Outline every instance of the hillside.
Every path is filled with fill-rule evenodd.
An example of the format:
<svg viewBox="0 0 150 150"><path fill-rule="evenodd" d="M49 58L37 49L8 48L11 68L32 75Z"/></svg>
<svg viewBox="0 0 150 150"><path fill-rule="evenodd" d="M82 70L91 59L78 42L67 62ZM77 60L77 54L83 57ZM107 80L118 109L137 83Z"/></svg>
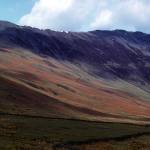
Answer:
<svg viewBox="0 0 150 150"><path fill-rule="evenodd" d="M150 35L139 32L129 32L120 30L110 31L73 32L57 32L49 30L41 30L29 27L23 27L6 22L0 22L0 112L2 113L49 117L56 118L69 118L96 121L119 122L125 122L143 124L150 124L150 64Z"/></svg>

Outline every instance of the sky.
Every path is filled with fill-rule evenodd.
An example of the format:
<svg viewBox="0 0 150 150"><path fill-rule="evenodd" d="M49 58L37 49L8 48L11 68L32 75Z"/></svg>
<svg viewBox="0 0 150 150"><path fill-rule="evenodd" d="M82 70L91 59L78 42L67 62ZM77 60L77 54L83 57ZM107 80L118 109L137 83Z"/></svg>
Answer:
<svg viewBox="0 0 150 150"><path fill-rule="evenodd" d="M5 20L21 25L25 25L35 27L42 29L46 29L47 28L58 31L79 31L102 30L108 30L121 29L131 31L140 31L150 33L150 0L0 0L0 20Z"/></svg>

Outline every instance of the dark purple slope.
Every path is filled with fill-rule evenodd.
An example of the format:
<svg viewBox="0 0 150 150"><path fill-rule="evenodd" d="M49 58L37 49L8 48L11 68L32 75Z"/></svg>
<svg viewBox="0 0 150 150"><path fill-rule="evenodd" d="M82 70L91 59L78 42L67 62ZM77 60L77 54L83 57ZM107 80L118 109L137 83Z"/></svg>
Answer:
<svg viewBox="0 0 150 150"><path fill-rule="evenodd" d="M65 60L72 62L78 65L87 64L84 66L89 66L89 72L94 75L102 77L111 79L118 78L134 83L140 86L150 85L150 35L139 32L129 32L122 30L107 31L103 31L79 32L68 32L70 33L62 32L57 32L49 30L40 30L35 28L18 26L7 22L0 22L0 47L20 47L28 49L35 53L39 55L46 56L50 56L58 59ZM149 91L149 87L147 90Z"/></svg>

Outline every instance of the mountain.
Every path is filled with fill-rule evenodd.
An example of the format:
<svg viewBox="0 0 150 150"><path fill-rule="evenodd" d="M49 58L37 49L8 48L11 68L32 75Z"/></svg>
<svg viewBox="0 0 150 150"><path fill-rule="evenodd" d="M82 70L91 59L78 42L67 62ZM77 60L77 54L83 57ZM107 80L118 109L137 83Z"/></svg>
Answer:
<svg viewBox="0 0 150 150"><path fill-rule="evenodd" d="M42 30L35 28L24 26L20 26L7 22L2 21L0 24L0 113L6 113L17 114L34 115L50 117L55 117L102 121L139 123L150 124L150 39L150 35L139 32L128 32L123 30L105 31L95 30L97 31L81 32L58 32L47 29L48 30Z"/></svg>

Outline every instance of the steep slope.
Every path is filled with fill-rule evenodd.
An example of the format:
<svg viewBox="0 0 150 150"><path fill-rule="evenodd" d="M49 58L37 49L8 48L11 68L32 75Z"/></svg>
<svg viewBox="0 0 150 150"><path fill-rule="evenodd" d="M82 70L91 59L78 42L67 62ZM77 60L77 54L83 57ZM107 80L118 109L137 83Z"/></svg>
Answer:
<svg viewBox="0 0 150 150"><path fill-rule="evenodd" d="M150 124L150 81L149 77L150 71L149 67L150 62L149 39L149 35L138 32L129 32L117 30L115 31L96 31L81 33L74 33L56 32L49 30L41 30L29 27L21 27L10 23L0 22L0 112L3 113L34 115L49 117L55 117L81 119L88 120L122 122L143 123Z"/></svg>
<svg viewBox="0 0 150 150"><path fill-rule="evenodd" d="M149 51L150 43L150 35L139 32L128 32L120 30L110 31L101 31L83 32L77 33L71 32L67 33L63 32L57 32L49 30L40 30L35 28L27 27L22 27L11 25L5 27L1 29L0 36L0 45L4 47L20 47L28 49L37 54L52 56L54 58L70 61L75 63L80 66L84 65L83 69L87 70L95 75L105 78L120 78L138 85L142 87L146 86L146 90L150 90L149 86L150 76L149 77L150 71L149 61L150 59L150 49Z"/></svg>

